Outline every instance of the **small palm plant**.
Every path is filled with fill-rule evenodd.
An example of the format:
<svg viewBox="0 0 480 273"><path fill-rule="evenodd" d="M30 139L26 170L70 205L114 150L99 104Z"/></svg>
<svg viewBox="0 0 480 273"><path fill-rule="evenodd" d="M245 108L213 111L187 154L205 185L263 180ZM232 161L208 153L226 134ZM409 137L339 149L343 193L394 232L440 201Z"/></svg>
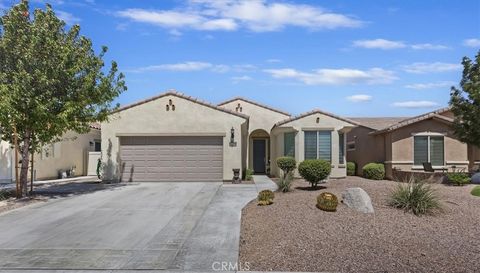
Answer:
<svg viewBox="0 0 480 273"><path fill-rule="evenodd" d="M420 215L430 213L441 208L440 203L436 194L434 190L427 184L422 181L416 181L412 176L407 183L399 183L395 189L391 192L389 200L389 205L396 208L402 209L406 212L411 212L416 215Z"/></svg>

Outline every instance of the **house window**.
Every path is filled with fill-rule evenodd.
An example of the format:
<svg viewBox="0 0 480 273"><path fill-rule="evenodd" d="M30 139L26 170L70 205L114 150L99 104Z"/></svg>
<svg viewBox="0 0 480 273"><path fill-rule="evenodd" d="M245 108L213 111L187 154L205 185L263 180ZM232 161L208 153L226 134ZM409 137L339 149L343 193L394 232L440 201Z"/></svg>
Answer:
<svg viewBox="0 0 480 273"><path fill-rule="evenodd" d="M304 131L305 137L304 145L305 151L305 159L321 159L326 160L331 162L331 131Z"/></svg>
<svg viewBox="0 0 480 273"><path fill-rule="evenodd" d="M356 148L355 141L349 141L351 142L347 142L347 151L355 151Z"/></svg>
<svg viewBox="0 0 480 273"><path fill-rule="evenodd" d="M95 140L94 143L94 151L96 152L100 152L101 150L101 141L99 140Z"/></svg>
<svg viewBox="0 0 480 273"><path fill-rule="evenodd" d="M284 133L284 156L295 157L295 134L294 132L290 132L288 133Z"/></svg>
<svg viewBox="0 0 480 273"><path fill-rule="evenodd" d="M444 136L414 136L414 165L421 166L425 162L430 162L434 166L444 166Z"/></svg>
<svg viewBox="0 0 480 273"><path fill-rule="evenodd" d="M339 164L345 164L344 159L344 141L344 133L339 133Z"/></svg>

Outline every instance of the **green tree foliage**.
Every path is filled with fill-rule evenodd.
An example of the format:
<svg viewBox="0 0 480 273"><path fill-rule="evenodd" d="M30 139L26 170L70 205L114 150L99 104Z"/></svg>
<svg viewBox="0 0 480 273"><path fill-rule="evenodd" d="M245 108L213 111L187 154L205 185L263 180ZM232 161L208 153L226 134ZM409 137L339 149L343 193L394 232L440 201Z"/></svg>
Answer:
<svg viewBox="0 0 480 273"><path fill-rule="evenodd" d="M45 10L37 9L30 15L28 0L23 0L5 13L0 20L0 122L2 133L2 139L11 142L16 128L21 158L20 182L26 195L29 160L29 154L40 150L41 146L59 140L64 133L71 130L80 133L88 133L91 122L106 121L109 113L119 105L112 105L113 100L126 89L123 73L118 73L116 62L112 62L108 70L104 68L103 57L107 51L107 47L102 47L98 55L93 50L91 40L80 35L80 28L77 24L66 30L65 23L56 16L50 5L47 5Z"/></svg>
<svg viewBox="0 0 480 273"><path fill-rule="evenodd" d="M454 130L457 137L464 142L472 144L480 148L480 50L476 56L475 60L473 61L466 57L464 57L462 63L464 67L463 74L460 84L461 90L454 87L451 88L451 95L450 104L455 115Z"/></svg>

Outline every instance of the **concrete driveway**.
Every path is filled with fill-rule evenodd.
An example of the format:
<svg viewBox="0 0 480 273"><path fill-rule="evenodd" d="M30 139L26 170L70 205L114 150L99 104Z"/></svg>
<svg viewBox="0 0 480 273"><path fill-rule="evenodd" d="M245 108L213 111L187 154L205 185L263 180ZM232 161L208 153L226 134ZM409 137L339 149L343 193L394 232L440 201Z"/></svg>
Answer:
<svg viewBox="0 0 480 273"><path fill-rule="evenodd" d="M0 269L133 269L212 270L213 262L226 262L237 263L241 210L246 203L255 198L258 190L273 186L271 181L259 179L261 185L224 186L220 183L149 183L131 184L121 187L29 206L0 215Z"/></svg>

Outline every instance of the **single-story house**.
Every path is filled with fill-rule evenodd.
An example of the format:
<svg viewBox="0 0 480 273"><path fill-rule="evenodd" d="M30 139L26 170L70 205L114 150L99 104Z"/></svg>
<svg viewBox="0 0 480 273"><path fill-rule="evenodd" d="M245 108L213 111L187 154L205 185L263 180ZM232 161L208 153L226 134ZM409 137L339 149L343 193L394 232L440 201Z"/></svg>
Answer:
<svg viewBox="0 0 480 273"><path fill-rule="evenodd" d="M96 162L89 162L89 158L96 151L99 157L101 149L101 132L100 124L92 124L90 132L83 134L79 134L72 132L68 132L63 136L61 141L43 147L42 152L34 155L34 174L35 180L53 179L58 177L58 172L73 169L75 170L75 176L87 175L90 170L89 176L96 173L90 173L95 169L97 161L90 159ZM14 149L11 143L4 141L0 141L0 182L13 182L15 179Z"/></svg>
<svg viewBox="0 0 480 273"><path fill-rule="evenodd" d="M298 163L307 158L319 158L329 160L332 164L332 178L346 177L345 156L346 133L356 126L356 122L325 112L317 110L295 117L283 111L243 98L236 98L215 105L172 91L149 99L123 107L113 113L109 122L102 123L102 157L105 168L105 179L127 181L214 181L231 180L233 176L233 169L239 169L242 174L247 168L259 173L278 175L279 171L275 163L277 157L286 155L295 157Z"/></svg>
<svg viewBox="0 0 480 273"><path fill-rule="evenodd" d="M480 163L480 149L462 142L454 135L451 126L455 117L449 107L413 117L407 118L350 118L360 124L347 135L347 160L357 163L357 174L362 175L362 168L366 163L377 162L385 164L387 178L392 178L393 170L423 172L423 162L430 162L434 169L450 171L457 170L466 170L477 168Z"/></svg>

